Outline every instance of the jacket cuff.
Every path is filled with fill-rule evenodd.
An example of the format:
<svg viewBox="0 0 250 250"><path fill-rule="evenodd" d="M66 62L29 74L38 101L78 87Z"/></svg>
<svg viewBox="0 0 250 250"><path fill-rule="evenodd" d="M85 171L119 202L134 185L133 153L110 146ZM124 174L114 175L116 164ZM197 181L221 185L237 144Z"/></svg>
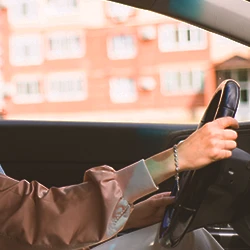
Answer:
<svg viewBox="0 0 250 250"><path fill-rule="evenodd" d="M155 184L149 172L144 160L141 160L129 166L122 169L117 172L117 176L124 193L124 198L128 201L132 203L138 199L146 195L158 190L158 188Z"/></svg>

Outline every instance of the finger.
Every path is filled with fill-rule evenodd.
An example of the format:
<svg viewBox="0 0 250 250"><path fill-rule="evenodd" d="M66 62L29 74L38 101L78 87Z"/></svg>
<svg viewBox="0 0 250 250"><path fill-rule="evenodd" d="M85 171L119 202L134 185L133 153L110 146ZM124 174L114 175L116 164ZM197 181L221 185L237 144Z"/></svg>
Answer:
<svg viewBox="0 0 250 250"><path fill-rule="evenodd" d="M224 149L227 150L232 150L236 148L237 147L237 143L235 141L231 140L225 140L224 143Z"/></svg>
<svg viewBox="0 0 250 250"><path fill-rule="evenodd" d="M228 150L224 150L222 151L222 155L223 155L221 159L226 159L232 156L232 151Z"/></svg>
<svg viewBox="0 0 250 250"><path fill-rule="evenodd" d="M232 155L231 151L237 147L237 143L235 141L231 140L220 140L216 147L216 148L210 150L211 152L211 157L213 160L214 161L224 159L230 157Z"/></svg>
<svg viewBox="0 0 250 250"><path fill-rule="evenodd" d="M152 196L150 199L161 199L165 197L169 197L171 194L171 192L162 192L164 193L160 193Z"/></svg>
<svg viewBox="0 0 250 250"><path fill-rule="evenodd" d="M172 197L168 196L170 197L165 197L160 199L156 199L151 201L151 206L154 207L165 207L171 204L175 201L175 197L171 196Z"/></svg>
<svg viewBox="0 0 250 250"><path fill-rule="evenodd" d="M226 139L232 140L236 140L238 136L237 132L231 129L225 129L223 132L223 138Z"/></svg>
<svg viewBox="0 0 250 250"><path fill-rule="evenodd" d="M239 125L237 120L231 117L221 117L223 118L219 118L214 121L220 126L218 127L225 128L231 127L235 129L239 128Z"/></svg>

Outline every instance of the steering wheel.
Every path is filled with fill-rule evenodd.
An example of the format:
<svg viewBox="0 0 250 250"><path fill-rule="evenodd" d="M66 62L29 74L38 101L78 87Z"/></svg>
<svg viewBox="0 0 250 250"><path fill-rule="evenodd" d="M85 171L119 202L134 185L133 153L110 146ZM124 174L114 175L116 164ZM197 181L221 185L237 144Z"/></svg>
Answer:
<svg viewBox="0 0 250 250"><path fill-rule="evenodd" d="M187 232L191 231L209 224L222 223L232 221L235 215L237 209L233 209L234 201L239 193L246 188L235 187L237 178L241 186L242 182L241 178L234 174L235 162L231 159L225 160L215 162L204 168L198 170L183 172L180 178L180 191L177 192L176 185L172 191L172 195L176 197L174 205L167 207L159 230L159 241L161 245L168 248L176 246ZM222 82L218 87L205 112L197 129L198 129L208 122L221 117L229 116L234 117L238 107L240 96L240 87L238 83L230 79ZM236 148L233 152L233 158L250 160L249 154ZM249 170L246 175L250 177ZM233 189L232 184L235 184Z"/></svg>

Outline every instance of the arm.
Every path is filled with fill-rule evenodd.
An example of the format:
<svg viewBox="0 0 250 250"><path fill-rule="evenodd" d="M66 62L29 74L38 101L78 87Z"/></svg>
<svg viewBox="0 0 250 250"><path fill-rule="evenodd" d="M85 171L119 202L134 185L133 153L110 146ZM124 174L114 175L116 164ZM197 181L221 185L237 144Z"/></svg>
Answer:
<svg viewBox="0 0 250 250"><path fill-rule="evenodd" d="M106 166L90 169L85 173L84 182L78 185L60 188L54 188L48 189L37 182L17 181L0 174L0 245L9 246L5 249L17 249L21 250L32 249L46 249L57 250L76 249L93 245L112 237L124 227L133 209L133 202L142 197L157 190L156 185L174 175L175 171L173 160L172 148L143 161L138 162L118 171ZM236 146L235 140L237 136L236 131L224 129L230 126L235 128L239 125L233 118L225 118L206 125L183 142L178 148L181 171L202 167L213 161L231 156L229 151Z"/></svg>
<svg viewBox="0 0 250 250"><path fill-rule="evenodd" d="M33 249L70 250L93 245L116 235L123 227L133 209L132 203L137 199L154 191L157 189L145 165L139 162L117 172L109 166L103 166L90 169L85 174L83 183L71 186L59 188L52 188L48 189L37 182L17 181L4 175L0 175L0 246L6 246L6 249L16 249L20 250ZM140 179L133 178L133 176L140 176Z"/></svg>
<svg viewBox="0 0 250 250"><path fill-rule="evenodd" d="M223 118L207 124L201 129L195 132L179 145L178 146L178 150L179 166L181 171L192 169L196 169L205 166L214 161L230 157L232 153L231 152L236 146L237 133L230 129L226 129L227 127L238 128L238 124L236 120L231 118ZM173 197L169 197L169 193L164 193L153 196L147 200L135 205L134 209L127 222L125 229L134 228L138 228L147 226L161 221L166 207L173 202ZM151 157L145 161L152 176L156 184L157 184L175 174L174 160L173 158L172 149L170 149Z"/></svg>
<svg viewBox="0 0 250 250"><path fill-rule="evenodd" d="M205 166L215 161L224 159L228 158L232 155L232 151L237 145L235 140L237 139L237 132L233 130L238 128L238 122L234 119L230 117L223 117L225 118L220 118L212 122L205 124L201 129L197 130L192 134L183 142L178 146L178 159L179 163L180 171L184 171L197 169ZM175 174L175 169L172 148L162 152L147 159L145 162L152 177L157 185L163 181L169 178ZM232 129L228 129L230 126Z"/></svg>

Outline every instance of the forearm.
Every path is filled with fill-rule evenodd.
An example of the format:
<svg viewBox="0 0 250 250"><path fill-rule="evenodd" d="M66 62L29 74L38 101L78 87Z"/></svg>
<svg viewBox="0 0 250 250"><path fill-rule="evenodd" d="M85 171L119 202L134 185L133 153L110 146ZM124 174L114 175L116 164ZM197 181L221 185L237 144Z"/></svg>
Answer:
<svg viewBox="0 0 250 250"><path fill-rule="evenodd" d="M225 159L230 157L233 149L237 146L236 140L237 138L237 132L227 127L238 129L238 124L236 120L230 117L224 117L208 123L198 130L193 133L179 145L178 143L178 163L179 171L195 170L203 167L215 161ZM173 150L172 148L146 159L145 163L156 185L169 178L175 174L175 166L174 161Z"/></svg>
<svg viewBox="0 0 250 250"><path fill-rule="evenodd" d="M175 174L175 170L173 153L172 149L167 149L169 150L164 151L145 160L145 163L156 185L157 185L171 177Z"/></svg>

